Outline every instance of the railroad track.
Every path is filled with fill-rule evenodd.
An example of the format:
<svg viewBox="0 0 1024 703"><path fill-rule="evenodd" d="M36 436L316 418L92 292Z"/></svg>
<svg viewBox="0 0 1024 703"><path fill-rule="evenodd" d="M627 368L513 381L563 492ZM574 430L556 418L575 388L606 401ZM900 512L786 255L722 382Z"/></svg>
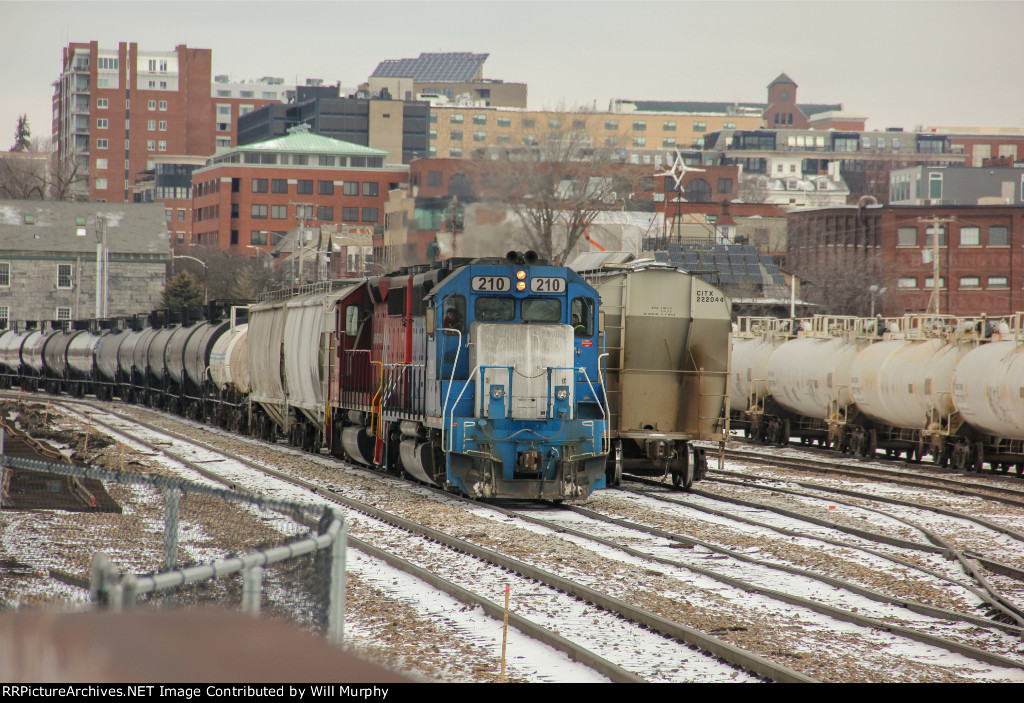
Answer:
<svg viewBox="0 0 1024 703"><path fill-rule="evenodd" d="M309 496L339 504L358 513L349 532L354 547L424 580L434 588L479 607L494 617L501 617L501 608L481 593L500 593L511 580L520 601L511 622L522 631L616 681L727 680L753 680L750 674L779 681L810 680L786 667L613 598L594 588L468 540L382 510L331 488L324 480L313 482L240 457L225 456L208 444L199 447L194 439L145 422L142 433L126 423L139 424L139 418L107 418L97 409L90 417L94 427L105 427L116 439L148 444L148 450L183 463L187 468L238 490L252 489L254 470L302 489ZM325 464L337 470L338 462L276 447L274 452L293 455L298 462ZM265 444L228 436L228 441L266 450ZM226 439L204 429L208 439ZM262 491L267 491L265 478L258 481ZM159 435L173 442L172 451ZM370 480L378 484L379 475Z"/></svg>

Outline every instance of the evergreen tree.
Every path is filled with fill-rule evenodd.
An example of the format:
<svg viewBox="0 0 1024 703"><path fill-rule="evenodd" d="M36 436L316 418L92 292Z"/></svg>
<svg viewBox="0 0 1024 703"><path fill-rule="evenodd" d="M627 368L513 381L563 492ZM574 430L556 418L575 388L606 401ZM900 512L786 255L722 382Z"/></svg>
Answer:
<svg viewBox="0 0 1024 703"><path fill-rule="evenodd" d="M24 114L18 118L16 130L16 140L14 146L9 150L13 152L22 152L31 150L31 132L27 115Z"/></svg>
<svg viewBox="0 0 1024 703"><path fill-rule="evenodd" d="M184 306L202 303L204 296L203 288L199 285L191 274L187 272L182 272L167 282L163 296L163 304L165 308L179 308Z"/></svg>

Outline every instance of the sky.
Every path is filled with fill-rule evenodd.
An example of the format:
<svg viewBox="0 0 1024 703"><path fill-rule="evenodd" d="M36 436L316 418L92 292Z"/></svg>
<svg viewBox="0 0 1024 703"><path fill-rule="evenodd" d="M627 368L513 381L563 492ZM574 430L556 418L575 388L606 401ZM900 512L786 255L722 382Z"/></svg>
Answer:
<svg viewBox="0 0 1024 703"><path fill-rule="evenodd" d="M460 51L491 54L484 66L484 77L528 84L529 109L588 107L607 110L611 98L714 101L766 101L767 85L783 72L798 84L798 102L842 104L846 111L868 117L868 129L927 126L1024 126L1024 87L1016 73L1020 63L1019 31L1024 25L1024 0L947 2L721 0L602 1L466 0L451 3L432 0L362 2L307 0L263 2L81 1L0 2L0 150L13 146L18 115L27 114L34 138L50 136L52 85L61 71L62 48L71 42L98 41L103 49L134 40L142 51L171 51L179 44L213 50L213 74L228 74L234 81L277 75L290 83L316 77L351 88L366 80L380 60L419 56L420 52Z"/></svg>

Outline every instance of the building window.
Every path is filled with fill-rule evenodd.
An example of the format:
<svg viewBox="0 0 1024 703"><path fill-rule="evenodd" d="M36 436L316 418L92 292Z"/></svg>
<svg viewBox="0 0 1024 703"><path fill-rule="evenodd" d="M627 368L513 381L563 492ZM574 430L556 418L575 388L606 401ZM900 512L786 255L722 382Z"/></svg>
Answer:
<svg viewBox="0 0 1024 703"><path fill-rule="evenodd" d="M336 166L336 157L332 155L320 155L318 158L318 165L325 167L332 167Z"/></svg>
<svg viewBox="0 0 1024 703"><path fill-rule="evenodd" d="M150 131L154 131L156 128L156 120L149 120L147 123L147 129Z"/></svg>
<svg viewBox="0 0 1024 703"><path fill-rule="evenodd" d="M929 173L929 199L942 199L942 173Z"/></svg>
<svg viewBox="0 0 1024 703"><path fill-rule="evenodd" d="M251 231L250 240L251 245L256 245L258 246L267 244L267 238L268 233L265 231Z"/></svg>
<svg viewBox="0 0 1024 703"><path fill-rule="evenodd" d="M941 248L947 246L947 232L945 227L939 227L938 238L939 239L938 244ZM929 247L933 246L933 235L935 231L935 227L927 227L925 234L925 246Z"/></svg>
<svg viewBox="0 0 1024 703"><path fill-rule="evenodd" d="M960 246L965 247L980 246L980 227L960 227Z"/></svg>
<svg viewBox="0 0 1024 703"><path fill-rule="evenodd" d="M535 118L522 118L522 129L535 129Z"/></svg>
<svg viewBox="0 0 1024 703"><path fill-rule="evenodd" d="M344 221L357 222L359 218L359 208L355 207L342 207L342 218Z"/></svg>
<svg viewBox="0 0 1024 703"><path fill-rule="evenodd" d="M267 193L268 191L269 184L267 179L252 179L252 193Z"/></svg>
<svg viewBox="0 0 1024 703"><path fill-rule="evenodd" d="M561 120L557 118L550 118L548 121L548 128L551 129L556 130L561 128Z"/></svg>
<svg viewBox="0 0 1024 703"><path fill-rule="evenodd" d="M720 178L718 181L718 191L723 194L732 192L732 179L724 178Z"/></svg>
<svg viewBox="0 0 1024 703"><path fill-rule="evenodd" d="M317 209L317 217L316 219L329 222L334 220L334 216L333 212L334 208L330 206L319 206Z"/></svg>
<svg viewBox="0 0 1024 703"><path fill-rule="evenodd" d="M94 181L94 186L96 190L103 190L107 189L108 185L108 178L96 178Z"/></svg>
<svg viewBox="0 0 1024 703"><path fill-rule="evenodd" d="M1001 247L1008 246L1008 228L1005 226L990 226L988 233L988 247Z"/></svg>
<svg viewBox="0 0 1024 703"><path fill-rule="evenodd" d="M440 187L442 184L442 173L439 171L435 171L431 170L433 171L428 171L427 178L427 185L431 187Z"/></svg>
<svg viewBox="0 0 1024 703"><path fill-rule="evenodd" d="M478 125L487 125L487 114L474 114L473 119L473 124Z"/></svg>
<svg viewBox="0 0 1024 703"><path fill-rule="evenodd" d="M313 194L313 180L299 180L297 183L297 194Z"/></svg>
<svg viewBox="0 0 1024 703"><path fill-rule="evenodd" d="M159 101L159 110L161 111L165 111L168 109L168 105L167 101Z"/></svg>
<svg viewBox="0 0 1024 703"><path fill-rule="evenodd" d="M646 136L634 136L632 139L632 147L642 147L646 146Z"/></svg>
<svg viewBox="0 0 1024 703"><path fill-rule="evenodd" d="M72 277L73 267L69 264L58 264L57 288L62 289L68 289L72 288Z"/></svg>
<svg viewBox="0 0 1024 703"><path fill-rule="evenodd" d="M665 121L662 126L663 131L676 131L676 121Z"/></svg>
<svg viewBox="0 0 1024 703"><path fill-rule="evenodd" d="M435 129L430 129L428 132L428 136L430 140L436 140L437 138L437 130Z"/></svg>
<svg viewBox="0 0 1024 703"><path fill-rule="evenodd" d="M296 205L296 218L302 220L309 219L313 219L314 209L312 205Z"/></svg>
<svg viewBox="0 0 1024 703"><path fill-rule="evenodd" d="M179 222L185 222L185 210L183 209L178 209L177 214L178 223Z"/></svg>
<svg viewBox="0 0 1024 703"><path fill-rule="evenodd" d="M675 148L676 144L676 139L673 137L664 137L662 141L662 148Z"/></svg>
<svg viewBox="0 0 1024 703"><path fill-rule="evenodd" d="M634 121L632 124L633 131L646 131L646 121Z"/></svg>
<svg viewBox="0 0 1024 703"><path fill-rule="evenodd" d="M497 126L507 128L511 126L511 119L507 117L497 117Z"/></svg>
<svg viewBox="0 0 1024 703"><path fill-rule="evenodd" d="M924 287L927 289L933 288L934 283L933 282L934 279L931 277L926 277ZM944 289L946 285L944 277L939 277L939 287Z"/></svg>
<svg viewBox="0 0 1024 703"><path fill-rule="evenodd" d="M452 158L462 158L463 152L462 148L451 148L449 151L449 156Z"/></svg>
<svg viewBox="0 0 1024 703"><path fill-rule="evenodd" d="M707 131L706 122L694 122L692 127L692 131L702 133Z"/></svg>
<svg viewBox="0 0 1024 703"><path fill-rule="evenodd" d="M168 127L168 122L166 121L159 121L159 130L162 131L167 131Z"/></svg>
<svg viewBox="0 0 1024 703"><path fill-rule="evenodd" d="M378 208L362 208L362 222L370 223L374 223L378 222Z"/></svg>
<svg viewBox="0 0 1024 703"><path fill-rule="evenodd" d="M109 102L107 98L97 98L97 109L108 109Z"/></svg>
<svg viewBox="0 0 1024 703"><path fill-rule="evenodd" d="M98 118L97 121L97 129L104 129L108 128L108 118Z"/></svg>
<svg viewBox="0 0 1024 703"><path fill-rule="evenodd" d="M359 189L360 185L359 182L351 181L353 182L345 181L343 187L343 196L359 196Z"/></svg>
<svg viewBox="0 0 1024 703"><path fill-rule="evenodd" d="M271 205L271 219L278 219L280 220L287 219L287 205Z"/></svg>
<svg viewBox="0 0 1024 703"><path fill-rule="evenodd" d="M979 288L980 286L980 277L976 276L966 276L960 278L960 289Z"/></svg>
<svg viewBox="0 0 1024 703"><path fill-rule="evenodd" d="M156 149L156 140L148 140L147 143L147 151L155 151Z"/></svg>
<svg viewBox="0 0 1024 703"><path fill-rule="evenodd" d="M9 287L11 282L11 266L9 262L0 263L0 287Z"/></svg>
<svg viewBox="0 0 1024 703"><path fill-rule="evenodd" d="M900 277L898 280L898 287L902 289L916 289L918 283L916 277Z"/></svg>
<svg viewBox="0 0 1024 703"><path fill-rule="evenodd" d="M450 141L460 141L463 139L463 135L462 131L452 130L454 131L450 131Z"/></svg>
<svg viewBox="0 0 1024 703"><path fill-rule="evenodd" d="M9 306L0 306L0 329L7 329L9 325Z"/></svg>
<svg viewBox="0 0 1024 703"><path fill-rule="evenodd" d="M255 204L251 206L251 217L254 219L266 219L268 211L268 205L259 205Z"/></svg>
<svg viewBox="0 0 1024 703"><path fill-rule="evenodd" d="M486 141L487 136L486 132L480 131L473 131L473 142L482 142Z"/></svg>
<svg viewBox="0 0 1024 703"><path fill-rule="evenodd" d="M618 147L618 138L614 136L609 136L604 138L604 145L607 147Z"/></svg>
<svg viewBox="0 0 1024 703"><path fill-rule="evenodd" d="M987 280L987 284L988 288L1008 288L1008 277L1004 276L990 276Z"/></svg>
<svg viewBox="0 0 1024 703"><path fill-rule="evenodd" d="M287 183L287 179L272 179L271 184L271 192L279 194L287 194L288 190Z"/></svg>
<svg viewBox="0 0 1024 703"><path fill-rule="evenodd" d="M362 195L374 197L378 196L379 190L379 184L375 182L363 182L362 187Z"/></svg>
<svg viewBox="0 0 1024 703"><path fill-rule="evenodd" d="M162 152L166 152L167 148L167 142L163 140L162 140L158 142L158 151Z"/></svg>
<svg viewBox="0 0 1024 703"><path fill-rule="evenodd" d="M450 124L464 124L464 114L452 114L450 117Z"/></svg>
<svg viewBox="0 0 1024 703"><path fill-rule="evenodd" d="M318 181L318 195L334 195L334 181Z"/></svg>
<svg viewBox="0 0 1024 703"><path fill-rule="evenodd" d="M72 318L72 307L65 307L61 306L56 308L56 321L70 321Z"/></svg>

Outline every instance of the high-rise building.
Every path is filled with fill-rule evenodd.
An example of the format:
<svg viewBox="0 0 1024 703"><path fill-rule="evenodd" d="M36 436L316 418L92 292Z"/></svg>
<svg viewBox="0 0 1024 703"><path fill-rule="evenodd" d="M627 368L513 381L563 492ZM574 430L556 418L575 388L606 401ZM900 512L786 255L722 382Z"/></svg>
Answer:
<svg viewBox="0 0 1024 703"><path fill-rule="evenodd" d="M110 202L131 202L133 185L141 179L144 172L152 172L156 156L212 156L218 147L232 147L238 116L267 104L284 100L293 86L284 85L283 79L267 77L250 83L231 83L227 76L212 77L212 50L178 46L171 52L141 51L135 42L120 42L116 48L101 48L96 42L72 43L64 48L61 75L54 83L52 132L59 176L73 182L74 199Z"/></svg>

